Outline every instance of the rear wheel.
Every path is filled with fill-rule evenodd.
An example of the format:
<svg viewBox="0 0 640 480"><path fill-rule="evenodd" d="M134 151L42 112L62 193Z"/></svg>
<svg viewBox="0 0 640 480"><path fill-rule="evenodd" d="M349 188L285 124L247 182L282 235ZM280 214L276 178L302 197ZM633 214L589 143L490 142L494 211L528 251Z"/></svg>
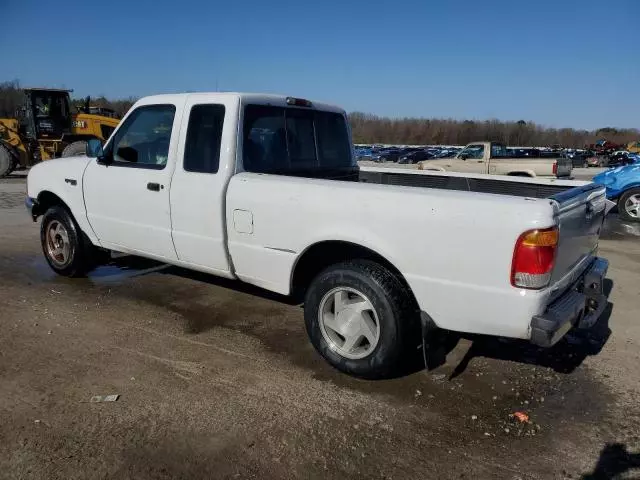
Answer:
<svg viewBox="0 0 640 480"><path fill-rule="evenodd" d="M7 148L0 144L0 178L8 176L13 170L15 166L15 162L13 157Z"/></svg>
<svg viewBox="0 0 640 480"><path fill-rule="evenodd" d="M419 312L406 288L395 275L386 268L376 263L368 261L354 261L334 265L321 272L313 281L307 292L304 305L306 330L314 347L332 366L345 373L364 378L389 378L399 371L407 354L414 351L421 343Z"/></svg>
<svg viewBox="0 0 640 480"><path fill-rule="evenodd" d="M41 225L41 242L44 255L51 268L57 273L64 276L73 277L83 276L97 265L99 257L98 251L83 234L75 220L67 210L59 205L49 208L43 217Z"/></svg>
<svg viewBox="0 0 640 480"><path fill-rule="evenodd" d="M620 217L627 221L634 222L640 222L640 188L632 188L625 192L618 200L618 209Z"/></svg>
<svg viewBox="0 0 640 480"><path fill-rule="evenodd" d="M65 147L62 153L61 157L68 157L85 155L86 151L87 142L83 140L81 141L77 141L70 144Z"/></svg>

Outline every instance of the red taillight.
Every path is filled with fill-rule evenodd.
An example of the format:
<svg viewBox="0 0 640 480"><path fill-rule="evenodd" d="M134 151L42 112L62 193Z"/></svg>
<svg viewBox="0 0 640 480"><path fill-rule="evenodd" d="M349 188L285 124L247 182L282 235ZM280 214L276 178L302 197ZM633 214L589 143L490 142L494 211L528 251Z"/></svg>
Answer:
<svg viewBox="0 0 640 480"><path fill-rule="evenodd" d="M553 165L552 169L554 175L557 175L558 171L558 163L557 161L553 163Z"/></svg>
<svg viewBox="0 0 640 480"><path fill-rule="evenodd" d="M531 289L539 289L548 285L554 264L558 241L558 230L556 226L548 229L539 229L526 231L519 237L514 250L511 277L511 284L516 287Z"/></svg>

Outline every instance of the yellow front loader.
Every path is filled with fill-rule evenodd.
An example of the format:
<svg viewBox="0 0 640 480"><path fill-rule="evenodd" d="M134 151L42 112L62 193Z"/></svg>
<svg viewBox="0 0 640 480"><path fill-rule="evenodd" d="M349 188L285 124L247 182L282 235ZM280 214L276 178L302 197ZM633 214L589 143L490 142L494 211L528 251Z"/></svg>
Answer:
<svg viewBox="0 0 640 480"><path fill-rule="evenodd" d="M37 89L24 89L24 102L16 113L16 118L0 118L0 179L18 168L27 168L41 161L57 158L84 154L87 141L94 138L106 141L120 121L102 110L88 105L77 113L72 113L69 95L70 90L64 90L39 88Z"/></svg>

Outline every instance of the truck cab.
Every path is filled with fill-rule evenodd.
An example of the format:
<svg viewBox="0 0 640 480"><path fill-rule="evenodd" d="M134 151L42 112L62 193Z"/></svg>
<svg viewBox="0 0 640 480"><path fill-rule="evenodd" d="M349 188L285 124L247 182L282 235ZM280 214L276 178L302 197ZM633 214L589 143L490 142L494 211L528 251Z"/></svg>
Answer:
<svg viewBox="0 0 640 480"><path fill-rule="evenodd" d="M571 174L572 166L571 160L566 158L538 158L526 156L521 158L515 156L504 144L497 142L475 142L467 145L454 157L450 158L421 161L419 169L429 170L448 171L467 173L479 173L499 175L506 175L528 177L567 177Z"/></svg>

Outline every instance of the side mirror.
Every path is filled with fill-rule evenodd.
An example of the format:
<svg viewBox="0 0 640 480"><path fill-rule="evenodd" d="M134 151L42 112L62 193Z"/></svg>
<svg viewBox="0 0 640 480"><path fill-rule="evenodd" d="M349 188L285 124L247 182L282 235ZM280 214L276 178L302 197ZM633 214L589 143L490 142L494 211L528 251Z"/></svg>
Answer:
<svg viewBox="0 0 640 480"><path fill-rule="evenodd" d="M95 158L102 157L104 153L103 150L103 145L101 140L97 139L91 139L87 141L85 154L91 158Z"/></svg>
<svg viewBox="0 0 640 480"><path fill-rule="evenodd" d="M458 158L462 159L463 160L467 160L469 158L469 154L467 153L461 153Z"/></svg>

